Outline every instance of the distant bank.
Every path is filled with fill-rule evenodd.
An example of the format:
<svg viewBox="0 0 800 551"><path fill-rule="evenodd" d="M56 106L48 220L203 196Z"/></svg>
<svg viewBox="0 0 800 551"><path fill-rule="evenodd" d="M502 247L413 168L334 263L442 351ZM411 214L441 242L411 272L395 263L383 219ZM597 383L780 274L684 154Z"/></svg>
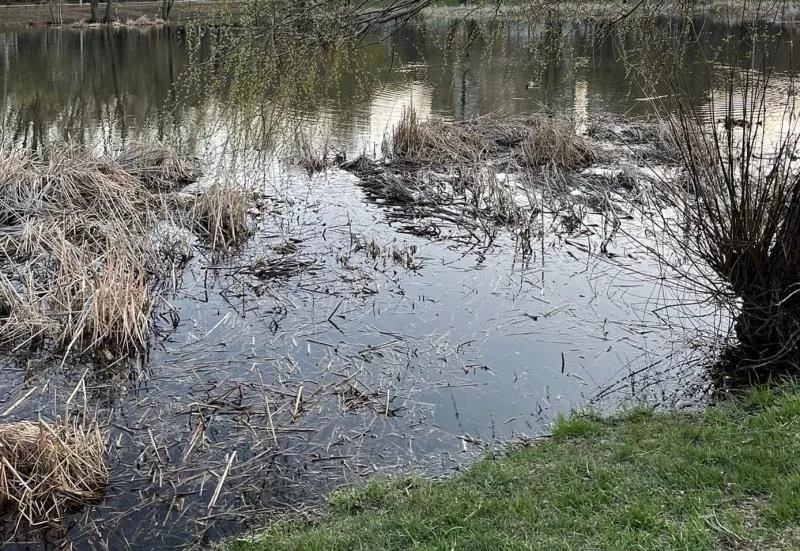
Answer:
<svg viewBox="0 0 800 551"><path fill-rule="evenodd" d="M45 4L7 5L0 5L0 29L44 28L51 25L51 15L49 5ZM212 24L218 19L222 4L218 2L202 1L185 1L177 0L172 7L169 24L182 25L194 22ZM154 21L161 16L161 2L114 2L112 6L113 17L119 23L124 24L145 19ZM82 4L63 4L62 9L63 26L69 26L82 21L87 21L90 17L90 6L87 1ZM225 3L228 16L236 4ZM105 4L103 1L98 10L101 16L105 13Z"/></svg>

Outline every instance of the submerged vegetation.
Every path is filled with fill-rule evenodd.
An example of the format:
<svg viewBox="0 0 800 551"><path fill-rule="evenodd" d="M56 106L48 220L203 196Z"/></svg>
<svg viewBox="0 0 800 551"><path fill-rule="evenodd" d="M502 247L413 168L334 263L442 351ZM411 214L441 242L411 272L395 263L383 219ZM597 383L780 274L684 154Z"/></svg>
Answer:
<svg viewBox="0 0 800 551"><path fill-rule="evenodd" d="M454 225L460 230L447 237L485 245L493 241L502 227L514 233L518 250L524 259L531 255L535 241L542 241L548 229L560 234L594 235L598 230L584 226L585 216L599 215L613 234L623 207L620 194L636 196L635 176L642 184L652 176L630 169L631 175L624 176L617 170L605 168L608 144L599 131L597 139L578 134L575 122L553 114L486 115L462 121L419 120L414 108L406 110L391 136L384 137L382 158L373 159L364 154L339 166L360 177L361 184L371 197L391 205L403 206L403 210L394 214L404 232L431 237L440 237L440 224ZM639 152L659 150L659 144L638 140ZM647 129L659 123L626 123L628 129ZM595 127L605 128L603 121L595 121Z"/></svg>
<svg viewBox="0 0 800 551"><path fill-rule="evenodd" d="M800 545L797 524L800 475L798 433L800 429L800 396L795 386L785 390L760 389L702 412L656 414L644 406L607 419L590 413L557 419L550 437L514 447L477 462L464 473L440 480L400 477L334 493L329 498L330 511L326 516L309 521L294 519L273 523L265 533L227 545L238 551L265 550L408 549L414 547L437 549L485 548L642 549L653 550L792 549Z"/></svg>

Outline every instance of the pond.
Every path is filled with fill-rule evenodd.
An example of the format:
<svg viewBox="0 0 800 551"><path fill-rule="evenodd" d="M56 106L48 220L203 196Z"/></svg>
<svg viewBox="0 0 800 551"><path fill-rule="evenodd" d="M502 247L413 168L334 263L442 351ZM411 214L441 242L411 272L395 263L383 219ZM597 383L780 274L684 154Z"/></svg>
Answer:
<svg viewBox="0 0 800 551"><path fill-rule="evenodd" d="M184 77L194 54L202 62L214 59L213 32L197 35L173 28L137 29L120 28L0 32L0 144L41 150L62 142L78 143L100 154L114 154L129 143L161 141L201 160L209 183L234 159L235 175L261 194L262 204L251 219L258 231L240 252L224 256L199 248L174 291L161 295L168 307L154 319L147 356L103 367L36 353L3 355L0 406L6 419L53 418L80 380L86 385L89 405L109 431L111 479L105 500L72 515L64 529L47 535L54 543L65 539L80 548L172 549L238 534L270 514L318 502L330 489L405 470L438 476L463 467L480 452L505 440L546 433L554 416L592 404L608 411L635 400L672 408L695 405L709 388L700 368L712 336L729 322L709 304L673 307L687 298L660 278L661 271L634 232L607 235L599 222L592 231L567 232L555 219L538 238L532 254L521 257L513 233L500 231L490 243L461 238L459 228L439 219L436 237L407 232L402 209L371 197L354 175L335 167L311 175L291 162L292 144L301 139L353 155L379 153L383 139L410 105L421 116L460 120L496 111L525 113L547 109L569 114L581 125L593 119L652 115L652 91L630 72L631 56L649 56L635 36L597 35L590 24L455 21L443 17L414 22L392 36L371 36L312 104L272 111L271 128L240 140L229 119L231 96L198 93ZM708 52L737 30L709 20L700 35L685 40L684 95L712 104L714 65L705 62ZM779 73L795 71L788 38L775 63ZM271 272L270 259L292 257ZM614 258L598 254L601 246L613 248ZM776 78L776 95L789 82ZM258 278L252 275L255 264L266 267Z"/></svg>

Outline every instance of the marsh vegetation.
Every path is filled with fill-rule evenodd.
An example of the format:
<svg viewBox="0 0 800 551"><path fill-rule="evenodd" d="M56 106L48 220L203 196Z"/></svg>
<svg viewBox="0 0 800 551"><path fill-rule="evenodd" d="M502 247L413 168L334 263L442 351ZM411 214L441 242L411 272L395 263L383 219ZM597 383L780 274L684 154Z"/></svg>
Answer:
<svg viewBox="0 0 800 551"><path fill-rule="evenodd" d="M11 523L5 540L14 544L45 537L86 547L176 548L229 536L265 518L314 503L328 490L401 469L436 474L461 466L500 440L545 432L556 415L590 402L606 410L634 400L665 408L699 404L743 367L791 365L797 345L794 238L796 183L793 89L795 29L755 16L753 25L695 18L697 6L670 6L680 18L647 6L609 18L561 17L543 10L454 18L421 2L396 2L382 10L344 4L338 12L245 3L219 11L216 26L92 27L1 33L0 315L5 420L30 437L40 415L57 431L66 403L107 451L107 481L96 471L101 500L56 516L46 535ZM74 393L85 395L85 407L76 408Z"/></svg>
<svg viewBox="0 0 800 551"><path fill-rule="evenodd" d="M215 249L236 245L247 235L248 198L246 192L229 185L215 183L195 196L169 192L199 177L198 169L163 148L137 147L122 154L118 160L95 158L79 150L53 150L37 156L14 152L1 160L4 177L0 191L3 207L3 286L0 292L3 318L3 346L14 351L42 346L56 353L96 354L107 362L147 349L150 317L158 300L154 291L166 282L175 281L191 255L188 238L178 230L191 227Z"/></svg>

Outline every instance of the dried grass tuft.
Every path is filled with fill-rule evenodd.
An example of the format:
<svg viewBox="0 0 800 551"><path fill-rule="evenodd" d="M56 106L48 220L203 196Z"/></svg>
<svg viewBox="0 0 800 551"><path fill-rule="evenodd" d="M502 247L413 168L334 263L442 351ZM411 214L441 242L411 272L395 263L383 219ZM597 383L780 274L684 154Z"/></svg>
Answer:
<svg viewBox="0 0 800 551"><path fill-rule="evenodd" d="M475 164L488 161L504 154L516 154L517 159L527 166L551 165L563 168L572 169L590 164L595 157L587 141L578 135L572 121L554 116L537 115L531 116L516 116L488 115L461 122L450 122L435 118L427 121L420 121L414 109L405 110L391 137L391 141L385 140L383 149L388 158L394 163L403 162L417 165L432 166Z"/></svg>
<svg viewBox="0 0 800 551"><path fill-rule="evenodd" d="M465 162L474 163L485 157L493 148L491 141L471 124L449 122L436 118L421 122L415 110L410 108L404 111L401 119L392 133L391 142L385 141L382 149L393 162L403 162L420 165L435 166Z"/></svg>
<svg viewBox="0 0 800 551"><path fill-rule="evenodd" d="M108 473L106 459L106 438L97 423L62 422L51 424L40 420L36 422L23 421L0 424L0 505L17 511L31 526L58 522L71 508L102 498L108 483Z"/></svg>
<svg viewBox="0 0 800 551"><path fill-rule="evenodd" d="M426 140L427 136L414 108L413 107L404 109L401 117L392 134L392 153L395 157L410 158L412 159L420 157L426 144Z"/></svg>
<svg viewBox="0 0 800 551"><path fill-rule="evenodd" d="M43 343L63 352L89 353L102 352L105 358L138 353L146 348L149 331L150 290L158 279L174 279L172 256L181 256L185 247L183 240L165 244L164 232L158 231L180 203L177 194L157 193L181 185L198 175L197 168L161 147L138 147L121 157L125 167L107 158L95 158L78 149L62 149L49 152L46 157L20 151L0 158L0 270L0 346L15 347ZM222 233L229 232L230 216L226 205L216 205ZM229 194L215 199L240 200ZM248 208L237 202L232 210ZM171 248L180 248L180 253L171 256Z"/></svg>
<svg viewBox="0 0 800 551"><path fill-rule="evenodd" d="M141 27L139 28L148 27L161 26L167 24L163 19L159 17L151 18L146 15L142 15L136 19L127 19L124 26L129 27Z"/></svg>
<svg viewBox="0 0 800 551"><path fill-rule="evenodd" d="M134 177L109 160L94 158L77 149L62 149L51 152L46 158L19 152L0 159L0 223L13 224L29 218L62 217L66 213L96 214L101 220L116 218L125 220L136 218L141 212L142 202L147 200L148 193Z"/></svg>
<svg viewBox="0 0 800 551"><path fill-rule="evenodd" d="M121 168L144 183L150 190L174 190L197 180L200 174L199 168L195 162L178 155L172 150L163 146L138 144L127 149L117 158L117 162Z"/></svg>
<svg viewBox="0 0 800 551"><path fill-rule="evenodd" d="M550 117L537 117L530 120L530 131L527 137L521 142L521 160L523 164L530 166L550 165L572 169L588 165L595 160L595 156L585 140L576 133L573 123L567 120Z"/></svg>
<svg viewBox="0 0 800 551"><path fill-rule="evenodd" d="M34 286L29 285L22 290L19 289L0 271L0 316L5 322L0 331L0 346L22 346L39 342L51 326L52 320L43 314L37 297L28 291Z"/></svg>
<svg viewBox="0 0 800 551"><path fill-rule="evenodd" d="M228 183L215 183L206 191L197 197L192 205L191 216L195 232L215 249L226 249L235 247L247 240L252 233L247 222L247 214L249 202L249 197L246 190Z"/></svg>

